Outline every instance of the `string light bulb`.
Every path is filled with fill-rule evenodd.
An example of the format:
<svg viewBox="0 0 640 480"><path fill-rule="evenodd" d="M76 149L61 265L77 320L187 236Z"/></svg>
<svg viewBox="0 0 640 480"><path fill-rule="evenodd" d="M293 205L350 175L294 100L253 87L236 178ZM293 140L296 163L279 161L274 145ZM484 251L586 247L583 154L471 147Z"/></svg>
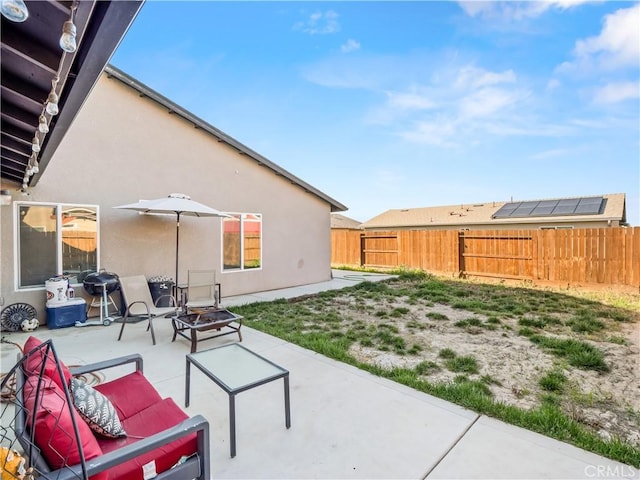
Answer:
<svg viewBox="0 0 640 480"><path fill-rule="evenodd" d="M47 120L44 114L40 114L39 120L38 131L44 134L45 134L49 132L49 127L47 121Z"/></svg>
<svg viewBox="0 0 640 480"><path fill-rule="evenodd" d="M23 0L1 0L0 11L3 16L9 20L13 22L23 22L28 19L29 13L27 7Z"/></svg>
<svg viewBox="0 0 640 480"><path fill-rule="evenodd" d="M60 47L66 52L71 53L75 52L77 48L76 35L76 27L73 21L74 13L77 7L77 3L74 2L71 8L71 12L70 19L64 22L62 30L62 34L60 38L59 43Z"/></svg>
<svg viewBox="0 0 640 480"><path fill-rule="evenodd" d="M75 52L77 47L76 38L76 27L72 20L64 21L62 34L60 38L59 44L62 49L66 52L71 53Z"/></svg>
<svg viewBox="0 0 640 480"><path fill-rule="evenodd" d="M37 136L34 136L32 143L32 152L34 153L39 153L41 148L39 140Z"/></svg>
<svg viewBox="0 0 640 480"><path fill-rule="evenodd" d="M59 105L58 107L59 98L56 92L57 83L59 79L58 76L52 80L52 89L48 96L46 106L45 108L46 112L53 116L59 114Z"/></svg>
<svg viewBox="0 0 640 480"><path fill-rule="evenodd" d="M33 153L30 158L28 162L28 165L27 174L31 176L35 174L39 173L39 165L37 159L37 154Z"/></svg>

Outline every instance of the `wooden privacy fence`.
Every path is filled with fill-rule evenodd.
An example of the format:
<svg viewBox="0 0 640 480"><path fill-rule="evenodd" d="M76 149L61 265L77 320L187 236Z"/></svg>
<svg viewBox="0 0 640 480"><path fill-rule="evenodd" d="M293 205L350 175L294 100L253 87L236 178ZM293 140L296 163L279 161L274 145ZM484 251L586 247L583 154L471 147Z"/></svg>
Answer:
<svg viewBox="0 0 640 480"><path fill-rule="evenodd" d="M388 268L402 267L442 273L493 277L497 278L542 280L557 283L583 283L640 286L640 227L610 227L612 228L537 230L484 230L480 231L432 230L411 230L364 232L358 230L332 229L332 264Z"/></svg>

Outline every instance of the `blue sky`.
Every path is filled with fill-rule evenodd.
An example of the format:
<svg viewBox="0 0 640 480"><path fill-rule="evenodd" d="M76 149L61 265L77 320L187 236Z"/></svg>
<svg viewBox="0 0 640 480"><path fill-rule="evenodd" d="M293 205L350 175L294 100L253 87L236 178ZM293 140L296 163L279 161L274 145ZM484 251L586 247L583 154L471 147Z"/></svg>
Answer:
<svg viewBox="0 0 640 480"><path fill-rule="evenodd" d="M626 192L628 222L640 226L640 2L562 0L510 2L274 2L168 1L148 0L110 62L117 67L350 208L346 215L364 221L388 209L593 195Z"/></svg>

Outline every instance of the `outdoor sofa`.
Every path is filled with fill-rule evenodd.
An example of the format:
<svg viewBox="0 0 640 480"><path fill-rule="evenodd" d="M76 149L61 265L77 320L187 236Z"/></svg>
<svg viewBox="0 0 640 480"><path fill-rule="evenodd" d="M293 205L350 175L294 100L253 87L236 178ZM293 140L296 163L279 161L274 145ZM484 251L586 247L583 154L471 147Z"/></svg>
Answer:
<svg viewBox="0 0 640 480"><path fill-rule="evenodd" d="M77 368L67 368L57 355L51 340L43 342L32 336L27 341L16 365L2 381L3 392L9 378L15 374L15 399L11 409L3 405L1 437L2 445L23 453L36 478L99 480L141 480L149 478L183 480L191 479L210 480L209 425L205 418L199 415L189 418L170 397L163 399L143 374L143 361L141 355L135 354ZM89 373L130 364L136 368L133 372L110 381L92 386L83 381Z"/></svg>

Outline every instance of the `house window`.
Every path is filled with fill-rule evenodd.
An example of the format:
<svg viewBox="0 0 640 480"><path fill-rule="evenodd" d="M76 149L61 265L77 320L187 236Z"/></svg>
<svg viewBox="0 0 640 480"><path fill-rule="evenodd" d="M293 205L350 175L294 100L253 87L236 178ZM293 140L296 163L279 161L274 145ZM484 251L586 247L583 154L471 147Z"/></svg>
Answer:
<svg viewBox="0 0 640 480"><path fill-rule="evenodd" d="M60 274L69 275L71 284L81 283L82 274L98 270L98 206L24 203L17 203L17 262L18 288L28 288L44 286L45 281L53 276Z"/></svg>
<svg viewBox="0 0 640 480"><path fill-rule="evenodd" d="M233 216L223 219L223 270L249 270L261 268L262 240L262 214L244 214L230 214Z"/></svg>

